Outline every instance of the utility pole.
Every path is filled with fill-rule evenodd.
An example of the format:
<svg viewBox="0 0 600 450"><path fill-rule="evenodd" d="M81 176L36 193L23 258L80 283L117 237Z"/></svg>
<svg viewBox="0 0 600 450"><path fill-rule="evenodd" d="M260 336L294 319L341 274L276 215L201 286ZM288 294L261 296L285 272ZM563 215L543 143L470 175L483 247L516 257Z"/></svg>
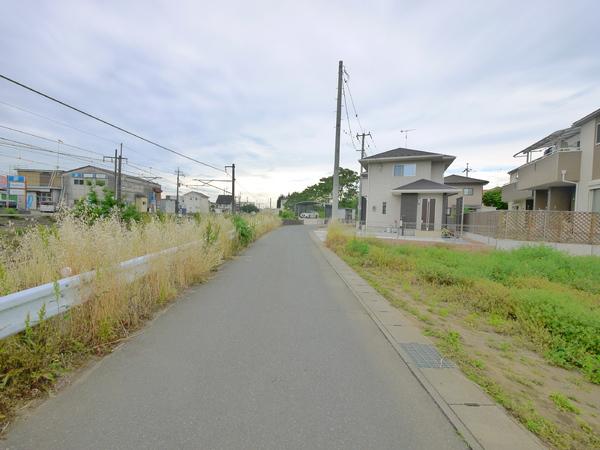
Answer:
<svg viewBox="0 0 600 450"><path fill-rule="evenodd" d="M331 221L333 222L337 217L339 193L339 170L340 148L341 115L341 109L342 91L343 87L342 83L343 79L343 61L340 60L338 70L337 104L336 117L335 148L333 180L332 203L332 214Z"/></svg>
<svg viewBox="0 0 600 450"><path fill-rule="evenodd" d="M358 209L357 207L359 229L363 228L361 223L362 217L362 174L364 173L364 169L361 162L359 173L359 186ZM360 136L361 140L361 160L365 158L365 136L371 136L371 133L364 133L364 131L361 135L357 133L357 140Z"/></svg>
<svg viewBox="0 0 600 450"><path fill-rule="evenodd" d="M179 168L177 168L177 173L176 171L177 176L176 191L175 213L177 216L179 213L179 194L180 182L180 178L181 172Z"/></svg>
<svg viewBox="0 0 600 450"><path fill-rule="evenodd" d="M122 153L123 144L121 142L120 147L120 151L118 159L118 179L117 200L121 202L122 196L122 162L123 158Z"/></svg>
<svg viewBox="0 0 600 450"><path fill-rule="evenodd" d="M114 156L103 156L103 162L105 161L109 161L114 162L114 184L113 182L114 192L115 198L118 198L118 188L119 184L118 180L119 174L119 158L118 151L116 148L115 151Z"/></svg>
<svg viewBox="0 0 600 450"><path fill-rule="evenodd" d="M466 177L469 177L469 173L475 170L469 167L469 163L467 163L466 166L466 168L461 172L466 173Z"/></svg>
<svg viewBox="0 0 600 450"><path fill-rule="evenodd" d="M232 198L232 214L235 214L235 179L235 165L233 162L231 166L225 166L226 169L231 167L232 171L231 179L232 187L232 192L231 190Z"/></svg>

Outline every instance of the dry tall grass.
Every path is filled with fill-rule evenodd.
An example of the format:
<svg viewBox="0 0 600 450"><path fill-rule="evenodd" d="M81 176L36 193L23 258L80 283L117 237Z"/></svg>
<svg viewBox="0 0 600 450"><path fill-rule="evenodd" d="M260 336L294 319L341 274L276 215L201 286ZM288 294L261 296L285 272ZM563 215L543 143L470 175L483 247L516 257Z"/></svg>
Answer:
<svg viewBox="0 0 600 450"><path fill-rule="evenodd" d="M30 398L48 389L62 372L79 364L92 354L100 354L110 350L114 344L141 326L156 310L175 297L178 291L190 284L205 280L219 264L239 250L241 246L234 226L229 217L211 215L182 220L171 218L152 218L143 223L128 226L113 218L99 220L91 225L71 216L62 217L55 227L28 230L14 241L3 243L0 259L0 295L13 292L91 270L96 270L97 277L82 292L87 301L63 315L43 322L15 336L0 341L0 423L8 416L19 399ZM116 263L136 257L183 245L183 249L157 258L151 262L149 272L142 278L130 283L117 270ZM281 221L273 215L259 214L245 217L251 228L255 239L278 226Z"/></svg>

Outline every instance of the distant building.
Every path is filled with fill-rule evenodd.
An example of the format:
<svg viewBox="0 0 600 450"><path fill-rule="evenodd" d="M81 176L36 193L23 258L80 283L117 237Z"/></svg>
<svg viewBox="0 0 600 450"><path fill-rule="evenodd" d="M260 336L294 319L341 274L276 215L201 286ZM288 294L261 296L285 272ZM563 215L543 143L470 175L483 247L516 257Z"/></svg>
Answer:
<svg viewBox="0 0 600 450"><path fill-rule="evenodd" d="M209 207L209 197L201 192L195 191L190 191L180 196L181 204L181 208L184 209L186 214L203 213L208 213L210 208Z"/></svg>
<svg viewBox="0 0 600 450"><path fill-rule="evenodd" d="M219 195L216 200L215 203L215 212L220 213L227 212L231 212L232 210L232 195Z"/></svg>
<svg viewBox="0 0 600 450"><path fill-rule="evenodd" d="M115 177L112 171L92 166L85 166L64 172L63 177L63 187L62 202L68 207L72 207L76 201L87 196L90 190L93 189L101 199L104 194L103 190L107 188L114 192ZM162 190L160 184L137 177L123 174L121 178L121 184L122 200L128 204L134 205L139 212L156 212L159 204Z"/></svg>
<svg viewBox="0 0 600 450"><path fill-rule="evenodd" d="M164 213L170 214L174 214L176 210L176 196L172 195L166 195L165 198L161 199L159 203L159 210Z"/></svg>
<svg viewBox="0 0 600 450"><path fill-rule="evenodd" d="M65 171L59 170L18 169L17 170L18 176L24 177L25 187L25 200L24 209L30 210L55 211L60 203L63 190L63 180L62 176Z"/></svg>
<svg viewBox="0 0 600 450"><path fill-rule="evenodd" d="M463 207L476 210L482 208L482 204L483 186L489 183L488 181L474 178L457 175L449 175L444 178L444 184L451 186L459 190L459 194L455 196L448 196L448 208L454 208L458 198L463 197Z"/></svg>

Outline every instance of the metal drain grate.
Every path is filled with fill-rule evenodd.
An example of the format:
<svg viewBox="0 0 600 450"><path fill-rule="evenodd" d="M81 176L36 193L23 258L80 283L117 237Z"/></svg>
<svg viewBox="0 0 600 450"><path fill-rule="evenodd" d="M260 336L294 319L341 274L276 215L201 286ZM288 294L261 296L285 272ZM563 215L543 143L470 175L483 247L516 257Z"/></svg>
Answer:
<svg viewBox="0 0 600 450"><path fill-rule="evenodd" d="M456 367L453 362L441 356L435 347L429 344L415 343L400 343L401 346L419 368L454 368Z"/></svg>

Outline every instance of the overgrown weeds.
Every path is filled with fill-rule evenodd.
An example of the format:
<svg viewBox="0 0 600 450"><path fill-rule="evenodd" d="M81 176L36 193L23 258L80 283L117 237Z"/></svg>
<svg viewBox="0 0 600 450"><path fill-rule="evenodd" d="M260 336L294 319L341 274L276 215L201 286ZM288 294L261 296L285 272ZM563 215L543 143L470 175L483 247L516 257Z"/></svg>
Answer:
<svg viewBox="0 0 600 450"><path fill-rule="evenodd" d="M63 216L55 226L28 229L9 245L3 243L0 259L0 291L2 295L92 270L96 270L96 276L80 293L85 302L60 316L45 320L44 311L40 311L41 322L35 326L26 325L25 331L0 341L0 422L11 414L14 406L24 400L35 397L52 387L57 378L92 355L102 355L141 326L159 309L174 298L180 290L191 284L205 280L222 261L278 225L281 221L273 215L257 214L247 218L206 215L187 220L167 216L148 218L142 222L125 223L114 216L95 218L93 222L70 215ZM179 246L179 251L166 254L151 261L148 273L142 278L130 283L116 268L117 262Z"/></svg>
<svg viewBox="0 0 600 450"><path fill-rule="evenodd" d="M396 306L404 308L422 322L443 353L453 358L467 375L482 386L491 396L513 414L529 429L556 448L587 448L600 445L596 401L591 399L581 402L559 393L557 389L569 391L569 375L579 383L577 389L587 389L597 394L600 381L600 258L570 256L546 247L529 247L511 251L469 250L441 245L393 244L373 239L359 239L339 228L328 234L327 244L360 273ZM476 351L487 336L503 340L493 356ZM461 333L468 335L470 348L465 347L461 335L450 324L461 329ZM525 378L517 373L540 373L539 378ZM543 381L544 369L552 369L551 379ZM534 354L539 367L531 366L531 358L525 354ZM510 372L513 366L518 368L518 372ZM554 366L577 372L566 372Z"/></svg>

